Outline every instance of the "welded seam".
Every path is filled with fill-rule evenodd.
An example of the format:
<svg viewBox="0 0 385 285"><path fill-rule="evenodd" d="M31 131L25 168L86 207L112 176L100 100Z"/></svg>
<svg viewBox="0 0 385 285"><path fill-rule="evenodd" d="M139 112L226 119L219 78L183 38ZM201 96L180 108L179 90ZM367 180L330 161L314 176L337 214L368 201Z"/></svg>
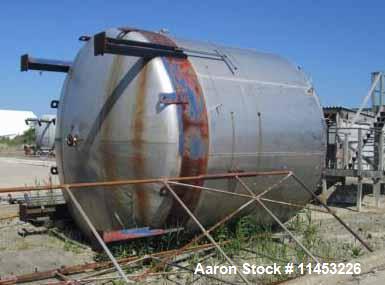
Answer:
<svg viewBox="0 0 385 285"><path fill-rule="evenodd" d="M220 76L216 76L198 73L197 72L197 76L207 79L213 79L220 80L237 82L252 83L257 83L255 84L274 86L290 88L302 89L306 89L306 90L312 87L311 85L305 85L307 86L301 85L296 85L283 83L273 82L267 81L253 80L242 78L226 77Z"/></svg>
<svg viewBox="0 0 385 285"><path fill-rule="evenodd" d="M324 153L322 152L261 152L255 153L249 152L251 153L209 153L210 158L211 157L233 157L231 156L245 157L264 156L305 156L324 155Z"/></svg>

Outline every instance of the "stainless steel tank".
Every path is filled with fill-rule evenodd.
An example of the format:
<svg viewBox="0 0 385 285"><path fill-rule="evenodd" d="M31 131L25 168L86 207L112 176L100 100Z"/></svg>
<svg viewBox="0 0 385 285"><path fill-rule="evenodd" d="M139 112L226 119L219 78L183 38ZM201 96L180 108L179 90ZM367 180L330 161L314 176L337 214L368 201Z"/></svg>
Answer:
<svg viewBox="0 0 385 285"><path fill-rule="evenodd" d="M30 118L26 119L26 125L31 125L32 124L35 131L35 144L38 151L51 151L54 149L55 145L56 118L56 115L51 115L47 114L42 116L39 118Z"/></svg>
<svg viewBox="0 0 385 285"><path fill-rule="evenodd" d="M194 56L190 56L186 59L166 57L148 58L106 54L102 56L94 56L94 38L89 39L79 51L68 74L63 87L58 112L58 122L56 134L57 161L61 182L65 183L147 178L167 176L190 176L208 173L226 173L231 171L292 170L314 191L319 182L325 158L326 142L323 114L313 87L301 70L280 56L243 49L225 47L213 44L177 39L167 35L145 31L115 28L106 31L107 37L181 47L186 50L200 51ZM143 226L164 227L182 224L188 230L193 230L195 225L173 199L162 190L160 185L150 185L121 186L114 189L98 187L93 189L75 189L74 193L98 230L104 231ZM204 225L211 225L241 205L245 200L207 192L178 188L177 193ZM270 192L266 197L282 201L306 204L311 196L292 181ZM243 192L239 184L229 180L203 182L199 184L235 192ZM247 182L257 193L278 180L274 178L247 178ZM269 206L282 220L286 220L294 214L296 210L269 202ZM261 223L270 223L271 219L262 208L251 206L243 214L250 213ZM89 232L81 217L68 200L72 214L85 233ZM212 58L211 54L218 54L218 58Z"/></svg>
<svg viewBox="0 0 385 285"><path fill-rule="evenodd" d="M54 115L42 115L35 126L36 144L36 145L39 150L43 150L50 151L54 149L55 143L56 118L56 116Z"/></svg>

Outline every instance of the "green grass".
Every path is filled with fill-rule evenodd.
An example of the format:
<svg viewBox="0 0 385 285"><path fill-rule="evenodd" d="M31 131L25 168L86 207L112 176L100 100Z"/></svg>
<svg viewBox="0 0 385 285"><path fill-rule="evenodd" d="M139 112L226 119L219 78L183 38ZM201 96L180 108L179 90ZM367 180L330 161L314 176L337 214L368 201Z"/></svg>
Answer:
<svg viewBox="0 0 385 285"><path fill-rule="evenodd" d="M73 243L68 241L64 241L63 249L66 251L72 252L78 254L79 254L84 250L81 247Z"/></svg>
<svg viewBox="0 0 385 285"><path fill-rule="evenodd" d="M231 241L221 246L225 253L239 264L246 262L259 265L264 265L276 263L285 266L287 262L304 263L313 262L296 242L279 228L259 225L252 216L246 216L220 227L211 233L213 237L217 242ZM361 247L348 242L323 239L320 232L321 222L314 223L311 218L311 213L307 210L303 210L285 224L290 230L304 245L307 249L321 261L328 262L336 262L359 256L363 253ZM155 252L179 248L188 242L192 238L183 234L172 233L159 237L136 240L128 243L109 246L115 257L120 258L137 255L141 256ZM216 252L215 256L205 259L203 254L196 253L191 255L187 263L189 268L193 269L202 258L206 264L218 264L227 262L220 253ZM258 276L258 282L265 284L286 280L299 274L295 273L289 276L284 274L277 276ZM101 253L96 256L96 260L107 260L105 253ZM200 244L207 243L206 237L197 242ZM142 265L149 265L154 264L150 262ZM204 279L210 284L210 279ZM184 274L182 278L189 278ZM131 268L130 272L136 272Z"/></svg>
<svg viewBox="0 0 385 285"><path fill-rule="evenodd" d="M157 252L180 248L189 241L189 237L178 232L170 233L160 236L138 239L129 242L113 244L109 245L109 248L115 257L119 258L123 258L131 256L142 256L147 254L151 254ZM104 261L109 260L107 256L104 252L100 252L95 255L95 261Z"/></svg>

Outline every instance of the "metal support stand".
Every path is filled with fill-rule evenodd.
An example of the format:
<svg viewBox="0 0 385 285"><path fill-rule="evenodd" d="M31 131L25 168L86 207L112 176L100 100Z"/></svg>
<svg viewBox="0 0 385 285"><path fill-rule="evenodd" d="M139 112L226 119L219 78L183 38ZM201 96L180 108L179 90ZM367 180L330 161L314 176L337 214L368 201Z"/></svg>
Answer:
<svg viewBox="0 0 385 285"><path fill-rule="evenodd" d="M100 236L90 220L86 214L78 201L71 191L69 187L64 187L64 189L85 221L94 235L95 237L110 259L114 266L125 283L129 284L130 283L136 283L134 282L129 280L126 276L122 269L110 251Z"/></svg>
<svg viewBox="0 0 385 285"><path fill-rule="evenodd" d="M356 208L359 213L361 211L362 203L362 178L360 177L358 178L357 187L357 195Z"/></svg>
<svg viewBox="0 0 385 285"><path fill-rule="evenodd" d="M383 172L384 170L384 133L383 129L381 129L378 135L379 135L378 148L378 163L377 170ZM380 203L381 187L382 183L382 179L378 179L374 185L373 186L373 190L375 201L375 206L379 209ZM382 81L384 80L381 80L381 87L380 91L381 93L380 97L382 101L382 90L383 86Z"/></svg>
<svg viewBox="0 0 385 285"><path fill-rule="evenodd" d="M237 267L237 266L227 255L214 239L207 231L199 221L190 210L179 197L173 190L167 182L165 179L164 184L165 186L172 195L177 202L181 205L188 214L190 217L197 225L209 240L218 250L223 256L232 266ZM247 279L241 272L240 270L237 270L237 272L243 281L247 284L251 284Z"/></svg>
<svg viewBox="0 0 385 285"><path fill-rule="evenodd" d="M382 185L381 180L376 180L373 184L373 191L375 202L375 207L379 208L380 200L381 183Z"/></svg>
<svg viewBox="0 0 385 285"><path fill-rule="evenodd" d="M358 141L357 160L357 172L358 176L357 189L357 202L356 200L357 211L359 212L361 211L362 197L362 178L361 174L362 170L362 149L363 151L362 142L362 130L360 127L358 130Z"/></svg>
<svg viewBox="0 0 385 285"><path fill-rule="evenodd" d="M153 272L158 269L172 259L172 257L178 254L187 248L188 248L202 239L206 234L202 233L197 236L185 245L180 248L175 254L167 257L162 260L162 262L155 267L145 272L145 274L150 274L148 273ZM226 216L208 229L207 234L215 230L245 209L250 205L254 203L254 199L252 199L242 205L237 209ZM167 181L168 184L176 185L181 186L210 191L216 192L221 190L182 183L171 181ZM291 172L287 172L287 174L281 179L266 189L264 192L272 190L280 185L289 178L290 178L292 174ZM242 194L238 194L229 192L224 192L227 194L237 196L243 196ZM274 203L282 203L277 201L271 201ZM303 207L302 205L298 205L298 207ZM252 198L247 196L245 197ZM287 203L281 202L285 204Z"/></svg>
<svg viewBox="0 0 385 285"><path fill-rule="evenodd" d="M293 174L293 176L292 176L309 194L313 196L314 200L321 204L338 222L356 238L368 251L373 252L373 249L361 239L359 235L352 230L343 220L339 217L324 203L319 199L317 195L316 195L309 189L307 185L302 182L297 176Z"/></svg>
<svg viewBox="0 0 385 285"><path fill-rule="evenodd" d="M239 177L235 177L245 190L251 195L258 204L262 206L271 217L280 225L282 229L284 229L299 246L303 249L306 254L310 257L317 263L319 263L319 261L298 239L294 236L290 230L288 230L286 226L281 222L277 216L273 214L273 213L260 199L261 196L265 194L266 193L262 193L258 195L256 195Z"/></svg>
<svg viewBox="0 0 385 285"><path fill-rule="evenodd" d="M56 185L38 186L31 186L8 188L0 189L0 192L23 192L29 189L37 190L61 189L67 192L69 197L91 230L95 237L110 259L112 264L116 269L123 280L127 283L131 282L124 273L116 260L111 253L77 200L71 191L72 188L90 188L98 186L111 187L120 185L141 184L155 183L164 185L174 198L203 232L186 245L163 259L156 266L170 264L168 261L185 248L201 239L205 236L212 244L224 257L232 266L236 266L235 264L214 239L210 233L252 204L261 206L272 218L278 224L284 229L303 250L303 251L318 264L320 262L285 225L269 208L264 202L275 203L298 208L305 208L307 205L299 205L288 202L274 200L262 197L285 181L292 177L297 183L317 201L332 215L368 250L373 250L315 194L292 172L287 170L285 171L251 172L203 175L190 177L159 178L135 180L128 180L101 182L81 183ZM171 185L176 185L190 188L193 191L199 191L203 190L235 198L242 198L246 200L240 207L233 211L207 230L204 227L197 218L178 195L176 194ZM209 180L211 179L236 179L240 184L247 194L241 193L229 192L224 190L188 184L195 180ZM258 176L284 176L275 183L256 194L251 189L242 179L246 177L256 177ZM147 270L138 276L132 278L137 281L144 278L157 266ZM247 284L251 284L241 272L242 271L238 271L239 277Z"/></svg>
<svg viewBox="0 0 385 285"><path fill-rule="evenodd" d="M373 78L371 87L364 99L360 107L357 111L350 124L350 126L353 126L357 121L363 109L367 104L369 100L369 99L373 97L373 93L381 77L381 76L380 72L379 74L375 74L375 75Z"/></svg>
<svg viewBox="0 0 385 285"><path fill-rule="evenodd" d="M349 161L349 142L348 133L346 133L344 134L343 149L343 169L348 169Z"/></svg>
<svg viewBox="0 0 385 285"><path fill-rule="evenodd" d="M379 138L379 161L378 170L383 171L384 169L384 132L385 131L381 130Z"/></svg>

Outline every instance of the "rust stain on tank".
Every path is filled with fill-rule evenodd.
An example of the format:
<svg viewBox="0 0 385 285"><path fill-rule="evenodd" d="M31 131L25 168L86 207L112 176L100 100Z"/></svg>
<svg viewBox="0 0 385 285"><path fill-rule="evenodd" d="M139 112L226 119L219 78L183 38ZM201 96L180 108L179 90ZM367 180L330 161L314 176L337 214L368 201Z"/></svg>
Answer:
<svg viewBox="0 0 385 285"><path fill-rule="evenodd" d="M138 80L135 101L135 111L133 115L133 119L132 132L133 137L132 141L134 152L133 158L134 166L134 173L136 178L140 178L144 177L145 165L145 159L144 155L145 151L143 143L143 133L145 126L144 118L145 114L146 93L147 79L147 66L145 61L143 67L139 75ZM147 223L148 218L146 214L149 207L148 194L146 191L146 186L141 184L135 186L137 201L138 210L137 213L140 219L143 223Z"/></svg>
<svg viewBox="0 0 385 285"><path fill-rule="evenodd" d="M176 94L176 98L187 98L189 104L182 104L177 106L179 137L179 153L181 160L180 176L193 176L207 173L209 140L208 119L204 96L195 71L191 63L188 59L184 59L168 57L163 57L162 60L172 83ZM199 201L201 192L182 187L175 187L175 191L184 203L193 211L194 211ZM183 208L174 200L166 223L173 224L184 224L189 218ZM145 31L139 31L151 42L176 47L176 45L173 40L162 34ZM204 181L191 181L186 183L202 186Z"/></svg>
<svg viewBox="0 0 385 285"><path fill-rule="evenodd" d="M209 136L207 111L203 93L196 74L191 64L187 59L165 58L164 62L175 87L178 97L185 96L188 100L188 104L179 105L178 113L180 124L179 130L180 134L180 143L179 150L182 157L182 163L180 172L180 176L196 176L207 172ZM201 191L192 191L183 187L176 187L175 190L178 195L193 212L199 202ZM174 222L185 223L189 218L182 207L175 200L169 215L169 222L174 223ZM190 181L189 183L194 185L203 186L204 181Z"/></svg>

